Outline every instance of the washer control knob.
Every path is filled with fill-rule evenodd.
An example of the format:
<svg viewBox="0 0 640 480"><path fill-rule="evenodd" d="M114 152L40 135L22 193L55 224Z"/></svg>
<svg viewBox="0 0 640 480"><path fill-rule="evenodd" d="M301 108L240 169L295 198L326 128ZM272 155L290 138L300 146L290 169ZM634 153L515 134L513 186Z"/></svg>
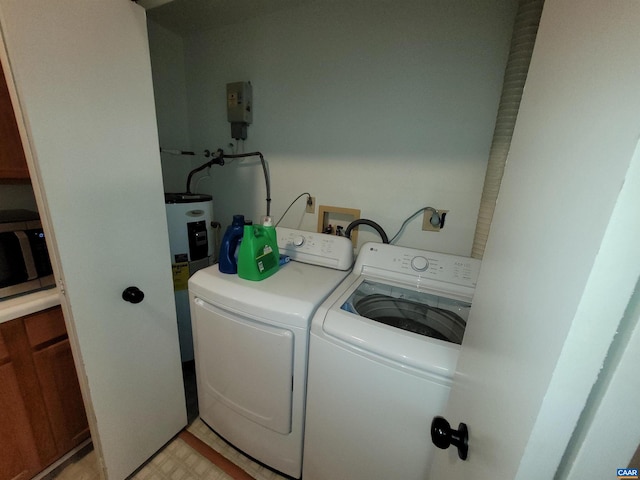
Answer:
<svg viewBox="0 0 640 480"><path fill-rule="evenodd" d="M411 265L414 270L421 272L425 271L428 269L429 263L427 259L425 257L421 256L415 256L411 261Z"/></svg>
<svg viewBox="0 0 640 480"><path fill-rule="evenodd" d="M293 242L294 246L300 247L301 246L304 244L305 240L304 236L300 235L298 235L294 237Z"/></svg>

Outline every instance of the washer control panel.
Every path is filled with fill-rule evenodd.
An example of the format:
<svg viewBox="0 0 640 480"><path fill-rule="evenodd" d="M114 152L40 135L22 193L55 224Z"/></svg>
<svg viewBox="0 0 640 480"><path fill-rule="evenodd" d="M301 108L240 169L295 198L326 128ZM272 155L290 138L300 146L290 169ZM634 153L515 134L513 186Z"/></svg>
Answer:
<svg viewBox="0 0 640 480"><path fill-rule="evenodd" d="M467 287L475 287L480 267L481 261L477 259L410 248L369 242L361 247L354 269L355 273L364 273L368 272L386 276L397 274L405 276L409 275L418 278L450 283Z"/></svg>
<svg viewBox="0 0 640 480"><path fill-rule="evenodd" d="M293 260L304 263L328 267L340 270L347 270L351 268L353 263L353 246L351 240L345 237L298 230L281 227L277 227L276 230L280 254L287 255Z"/></svg>

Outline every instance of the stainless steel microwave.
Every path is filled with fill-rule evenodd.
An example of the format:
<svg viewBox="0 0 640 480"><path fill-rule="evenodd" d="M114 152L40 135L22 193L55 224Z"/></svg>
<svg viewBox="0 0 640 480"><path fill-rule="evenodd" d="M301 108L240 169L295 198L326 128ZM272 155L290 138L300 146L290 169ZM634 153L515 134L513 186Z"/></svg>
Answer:
<svg viewBox="0 0 640 480"><path fill-rule="evenodd" d="M38 213L26 210L0 210L0 300L55 286L53 273L44 233L40 222Z"/></svg>

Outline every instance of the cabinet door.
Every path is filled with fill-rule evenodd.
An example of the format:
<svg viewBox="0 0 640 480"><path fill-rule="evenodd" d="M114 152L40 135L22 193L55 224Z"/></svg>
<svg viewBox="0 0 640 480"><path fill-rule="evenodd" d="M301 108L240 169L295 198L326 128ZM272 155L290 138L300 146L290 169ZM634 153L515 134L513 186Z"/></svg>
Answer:
<svg viewBox="0 0 640 480"><path fill-rule="evenodd" d="M58 451L62 454L70 450L89 437L88 423L74 365L69 341L66 339L34 353L33 357L38 377Z"/></svg>
<svg viewBox="0 0 640 480"><path fill-rule="evenodd" d="M1 334L0 335L0 466L0 480L13 480L30 478L38 472L40 463L37 448L34 437L18 384L15 368L11 360Z"/></svg>
<svg viewBox="0 0 640 480"><path fill-rule="evenodd" d="M17 384L16 396L12 396L16 404L11 408L18 408L17 403L21 404L26 414L35 443L40 466L45 466L53 462L59 456L49 421L47 412L38 379L32 355L31 347L25 329L24 319L21 318L0 323L0 331L7 354L7 359L13 370ZM0 390L5 384L0 383Z"/></svg>
<svg viewBox="0 0 640 480"><path fill-rule="evenodd" d="M12 104L5 77L3 68L0 68L0 180L8 180L29 181L29 174L23 148L16 121Z"/></svg>
<svg viewBox="0 0 640 480"><path fill-rule="evenodd" d="M88 424L73 358L61 308L55 307L23 318L25 331L32 350L33 361L38 380L58 454L62 455L76 446L89 436Z"/></svg>

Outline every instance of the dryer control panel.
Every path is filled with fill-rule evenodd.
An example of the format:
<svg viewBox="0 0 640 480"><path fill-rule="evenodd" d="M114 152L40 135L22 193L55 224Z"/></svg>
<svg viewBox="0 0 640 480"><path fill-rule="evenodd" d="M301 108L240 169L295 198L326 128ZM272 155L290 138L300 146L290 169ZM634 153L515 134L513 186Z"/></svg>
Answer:
<svg viewBox="0 0 640 480"><path fill-rule="evenodd" d="M292 229L281 227L276 227L280 254L287 255L294 261L332 268L339 270L347 270L351 268L353 263L353 246L350 240L344 237Z"/></svg>

